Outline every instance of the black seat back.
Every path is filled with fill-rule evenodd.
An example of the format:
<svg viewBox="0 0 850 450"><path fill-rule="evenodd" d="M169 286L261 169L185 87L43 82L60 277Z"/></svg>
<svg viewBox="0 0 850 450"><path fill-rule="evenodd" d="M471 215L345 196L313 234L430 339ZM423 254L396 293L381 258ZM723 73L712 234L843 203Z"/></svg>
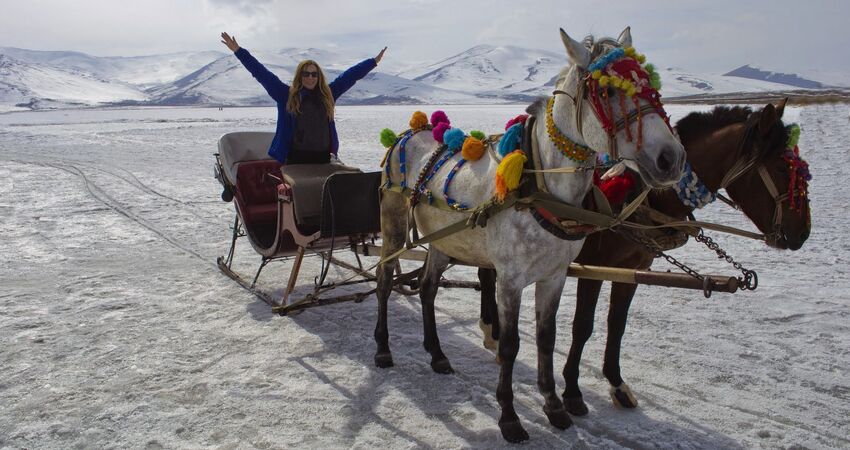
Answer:
<svg viewBox="0 0 850 450"><path fill-rule="evenodd" d="M380 209L379 190L381 182L381 172L371 172L367 173L337 173L330 176L324 184L322 196L322 207L321 230L323 237L347 235L361 233L375 233L380 232Z"/></svg>

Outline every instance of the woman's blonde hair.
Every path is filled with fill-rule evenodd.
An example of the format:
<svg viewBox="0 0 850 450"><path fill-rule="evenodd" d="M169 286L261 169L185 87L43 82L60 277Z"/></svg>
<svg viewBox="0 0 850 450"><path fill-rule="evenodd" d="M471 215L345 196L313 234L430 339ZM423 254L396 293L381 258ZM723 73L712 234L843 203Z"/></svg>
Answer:
<svg viewBox="0 0 850 450"><path fill-rule="evenodd" d="M333 120L334 116L334 102L333 95L327 82L323 72L318 63L312 60L304 60L297 66L293 81L289 93L286 109L290 114L297 115L301 114L300 105L300 93L302 86L302 73L310 65L315 66L318 73L318 82L315 89L318 89L329 120Z"/></svg>

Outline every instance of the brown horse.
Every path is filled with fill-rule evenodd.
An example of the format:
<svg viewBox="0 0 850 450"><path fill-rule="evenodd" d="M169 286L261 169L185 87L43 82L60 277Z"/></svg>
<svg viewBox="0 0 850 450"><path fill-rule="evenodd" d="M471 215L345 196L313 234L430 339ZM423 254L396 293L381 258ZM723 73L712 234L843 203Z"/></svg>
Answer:
<svg viewBox="0 0 850 450"><path fill-rule="evenodd" d="M737 205L766 237L766 243L775 248L797 250L803 245L810 232L809 206L807 197L795 211L782 193L787 192L792 175L785 160L788 132L781 119L785 104L784 100L778 107L770 104L754 114L749 108L716 107L711 113L693 113L679 121L676 127L687 154L687 159L693 171L711 192L717 192L722 186ZM588 412L578 385L579 366L584 346L592 334L594 313L603 281L578 279L577 301L572 334L573 340L563 373L566 385L562 400L570 414L581 416ZM637 407L637 400L621 376L619 358L629 307L637 288L636 284L613 282L611 292L608 320L608 333L602 372L610 383L612 400L619 406L631 408ZM644 270L649 269L655 257L655 252L616 232L606 231L589 235L575 263ZM652 191L648 199L650 207L675 219L685 219L695 208L683 204L674 188ZM496 315L496 306L492 293L495 274L491 269L480 269L479 274L482 286L482 324L493 324L492 338L498 340L498 322L489 320ZM753 162L752 166L741 166L747 162Z"/></svg>

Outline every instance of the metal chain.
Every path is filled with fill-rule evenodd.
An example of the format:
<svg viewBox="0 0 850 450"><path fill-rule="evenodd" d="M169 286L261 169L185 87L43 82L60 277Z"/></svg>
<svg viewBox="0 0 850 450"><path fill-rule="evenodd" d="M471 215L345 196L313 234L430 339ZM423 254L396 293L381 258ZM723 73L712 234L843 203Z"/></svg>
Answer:
<svg viewBox="0 0 850 450"><path fill-rule="evenodd" d="M726 252L711 238L705 235L701 228L698 234L695 238L695 240L704 244L711 250L715 251L720 259L723 259L742 272L743 276L737 278L739 290L755 290L758 286L758 276L756 272L743 267L740 263L736 261ZM641 244L653 253L656 258L662 257L669 263L673 265L689 275L705 283L706 280L704 276L684 263L680 262L676 258L661 251L656 244L650 240L642 237L640 233L635 233L623 232L622 235L637 243ZM707 298L710 293L706 292Z"/></svg>
<svg viewBox="0 0 850 450"><path fill-rule="evenodd" d="M723 259L734 267L742 272L743 277L737 277L738 285L741 290L755 290L758 286L758 276L756 272L743 267L743 265L736 261L715 242L700 229L699 233L695 238L695 240L704 244L711 250L715 251L719 259Z"/></svg>

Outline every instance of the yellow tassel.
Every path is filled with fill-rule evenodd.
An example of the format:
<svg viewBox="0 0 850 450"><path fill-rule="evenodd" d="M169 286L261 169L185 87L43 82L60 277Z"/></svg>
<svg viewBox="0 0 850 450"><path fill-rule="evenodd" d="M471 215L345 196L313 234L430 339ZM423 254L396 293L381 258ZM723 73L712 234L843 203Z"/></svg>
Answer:
<svg viewBox="0 0 850 450"><path fill-rule="evenodd" d="M604 75L600 77L598 81L600 87L607 87L611 79L609 76L605 75Z"/></svg>
<svg viewBox="0 0 850 450"><path fill-rule="evenodd" d="M622 78L618 77L612 76L610 80L610 84L614 87L616 88L620 88L624 80Z"/></svg>
<svg viewBox="0 0 850 450"><path fill-rule="evenodd" d="M496 187L496 196L499 201L503 201L508 192L516 189L519 185L524 164L527 159L522 150L515 150L504 157L500 163L496 170L496 177L495 181Z"/></svg>
<svg viewBox="0 0 850 450"><path fill-rule="evenodd" d="M463 144L461 153L464 159L470 161L476 161L482 157L484 153L484 146L482 141L474 137L470 136L465 139Z"/></svg>
<svg viewBox="0 0 850 450"><path fill-rule="evenodd" d="M638 55L637 56L637 60L640 64L644 64L646 60L646 59L645 55L641 54L640 54Z"/></svg>
<svg viewBox="0 0 850 450"><path fill-rule="evenodd" d="M602 75L602 74L601 70L597 69L592 72L592 78L598 80Z"/></svg>
<svg viewBox="0 0 850 450"><path fill-rule="evenodd" d="M420 111L415 111L412 116L409 122L410 128L414 130L419 130L425 127L428 123L428 117L424 112Z"/></svg>
<svg viewBox="0 0 850 450"><path fill-rule="evenodd" d="M636 53L635 49L632 47L627 47L624 52L626 57L634 57Z"/></svg>

